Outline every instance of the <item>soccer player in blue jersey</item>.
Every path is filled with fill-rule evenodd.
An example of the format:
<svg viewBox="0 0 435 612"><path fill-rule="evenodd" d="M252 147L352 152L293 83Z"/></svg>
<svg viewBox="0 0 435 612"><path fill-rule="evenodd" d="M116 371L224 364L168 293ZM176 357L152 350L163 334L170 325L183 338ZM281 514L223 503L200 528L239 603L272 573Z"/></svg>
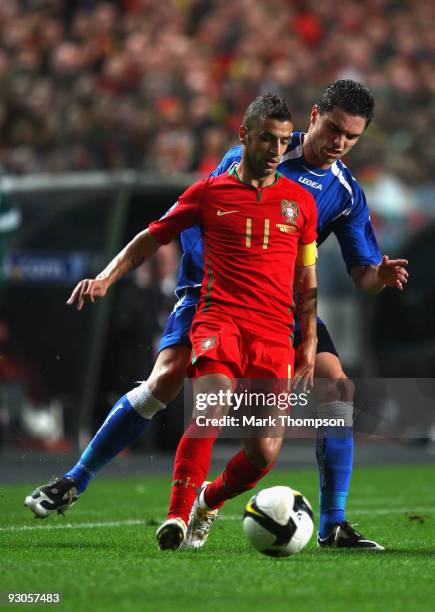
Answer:
<svg viewBox="0 0 435 612"><path fill-rule="evenodd" d="M407 281L406 260L391 260L379 252L363 190L341 160L358 141L373 116L374 100L368 89L352 80L338 80L331 84L322 94L311 112L309 128L306 134L295 132L279 167L284 175L300 183L314 195L318 210L318 246L332 233L336 235L348 270L358 288L369 293L378 293L388 286L401 290ZM112 410L111 416L97 433L73 468L60 479L38 488L25 502L36 515L42 518L56 511L68 508L86 488L93 476L119 452L134 441L145 429L153 415L175 397L182 386L191 351L188 334L199 296L203 273L201 232L198 226L185 231L181 236L183 251L177 290L178 302L169 318L160 344L158 358L149 378L118 401ZM319 410L329 417L339 415L345 417L349 425L346 436L323 435L317 442L317 454L320 476L320 502L321 510L318 541L320 547L354 548L366 550L383 550L382 546L363 537L345 519L345 508L353 462L352 411L353 386L344 373L336 350L324 323L318 320L318 343L315 378L329 379L331 383L327 398ZM174 472L188 470L192 458L198 456L198 447L192 453L193 446L204 444L202 440L184 435L177 450ZM198 547L203 543L214 514L198 513L189 540ZM77 305L80 310L86 302L106 293L98 277L88 282ZM240 160L241 147L234 147L226 155L214 173L222 173ZM212 450L202 446L205 464ZM295 349L301 340L297 327L295 333ZM185 486L181 480L176 486Z"/></svg>

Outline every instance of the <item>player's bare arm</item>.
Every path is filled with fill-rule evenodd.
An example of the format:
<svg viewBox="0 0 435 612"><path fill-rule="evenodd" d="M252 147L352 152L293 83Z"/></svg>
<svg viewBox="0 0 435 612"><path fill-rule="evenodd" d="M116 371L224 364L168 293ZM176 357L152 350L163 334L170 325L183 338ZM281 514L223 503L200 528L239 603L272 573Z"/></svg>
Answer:
<svg viewBox="0 0 435 612"><path fill-rule="evenodd" d="M357 288L367 293L372 294L380 293L386 287L392 287L402 291L408 280L408 272L405 267L409 262L405 259L389 259L389 256L384 255L380 264L376 266L375 265L363 266L356 266L352 268L351 273L352 278Z"/></svg>
<svg viewBox="0 0 435 612"><path fill-rule="evenodd" d="M297 366L295 370L293 387L296 388L302 381L302 388L305 392L308 386L313 386L314 369L315 365L317 344L317 287L316 264L310 265L299 265L295 266L294 297L301 328L302 342L296 350L296 360Z"/></svg>
<svg viewBox="0 0 435 612"><path fill-rule="evenodd" d="M77 310L81 310L87 300L94 302L96 297L104 297L110 286L120 278L131 270L137 267L157 251L160 246L159 242L155 239L148 229L137 234L125 247L106 267L95 279L83 279L77 284L67 302L68 305L75 305Z"/></svg>

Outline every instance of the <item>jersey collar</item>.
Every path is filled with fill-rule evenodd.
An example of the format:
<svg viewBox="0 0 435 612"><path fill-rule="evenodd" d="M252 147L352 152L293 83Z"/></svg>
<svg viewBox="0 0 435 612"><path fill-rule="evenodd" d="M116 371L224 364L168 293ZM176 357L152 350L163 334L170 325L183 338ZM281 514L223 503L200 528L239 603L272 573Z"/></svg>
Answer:
<svg viewBox="0 0 435 612"><path fill-rule="evenodd" d="M235 164L228 172L229 175L235 175L236 179L241 183L251 187L254 187L254 189L258 189L257 188L242 180L238 173L238 164ZM260 188L261 190L267 187L270 187L276 184L279 179L279 178L283 177L283 174L277 170L276 169L275 175L275 179L273 183L264 187Z"/></svg>

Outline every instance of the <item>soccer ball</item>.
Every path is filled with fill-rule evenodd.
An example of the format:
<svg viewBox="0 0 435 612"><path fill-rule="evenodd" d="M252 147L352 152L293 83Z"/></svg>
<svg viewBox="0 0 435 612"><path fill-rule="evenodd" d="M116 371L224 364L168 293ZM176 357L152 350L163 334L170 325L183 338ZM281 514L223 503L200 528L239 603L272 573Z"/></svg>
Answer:
<svg viewBox="0 0 435 612"><path fill-rule="evenodd" d="M243 518L243 528L248 539L255 549L264 554L279 557L288 556L300 552L310 540L313 532L313 513L309 502L298 492L286 486L277 486L262 490L251 498L246 507Z"/></svg>

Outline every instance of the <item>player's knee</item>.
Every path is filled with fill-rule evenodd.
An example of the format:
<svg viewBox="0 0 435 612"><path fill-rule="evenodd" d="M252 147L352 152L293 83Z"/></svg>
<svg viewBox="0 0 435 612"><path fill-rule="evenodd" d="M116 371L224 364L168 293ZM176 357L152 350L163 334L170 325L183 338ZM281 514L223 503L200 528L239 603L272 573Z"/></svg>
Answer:
<svg viewBox="0 0 435 612"><path fill-rule="evenodd" d="M316 391L316 400L325 402L340 401L348 402L353 401L354 393L354 385L347 377L337 356L326 352L322 352L316 356L315 373L316 383L315 387Z"/></svg>
<svg viewBox="0 0 435 612"><path fill-rule="evenodd" d="M353 383L345 374L338 359L334 358L323 359L319 364L318 373L319 378L317 381L315 416L320 418L333 420L337 419L347 427L352 427L353 423L353 400L355 391L355 387Z"/></svg>
<svg viewBox="0 0 435 612"><path fill-rule="evenodd" d="M354 398L355 392L355 386L353 382L348 378L344 374L344 377L339 380L340 396L339 400L343 402L352 402Z"/></svg>
<svg viewBox="0 0 435 612"><path fill-rule="evenodd" d="M183 384L186 373L187 363L185 359L168 359L156 367L148 379L147 384L152 394L161 401L166 404L173 400L178 394Z"/></svg>
<svg viewBox="0 0 435 612"><path fill-rule="evenodd" d="M155 396L160 398L167 403L176 397L182 385L185 375L185 369L181 369L175 364L167 364L159 369L157 373L152 375L148 380L148 385L151 391Z"/></svg>
<svg viewBox="0 0 435 612"><path fill-rule="evenodd" d="M347 378L343 371L339 376L322 379L320 384L318 386L318 400L324 402L332 402L334 401L349 402L353 401L355 388L353 382Z"/></svg>

